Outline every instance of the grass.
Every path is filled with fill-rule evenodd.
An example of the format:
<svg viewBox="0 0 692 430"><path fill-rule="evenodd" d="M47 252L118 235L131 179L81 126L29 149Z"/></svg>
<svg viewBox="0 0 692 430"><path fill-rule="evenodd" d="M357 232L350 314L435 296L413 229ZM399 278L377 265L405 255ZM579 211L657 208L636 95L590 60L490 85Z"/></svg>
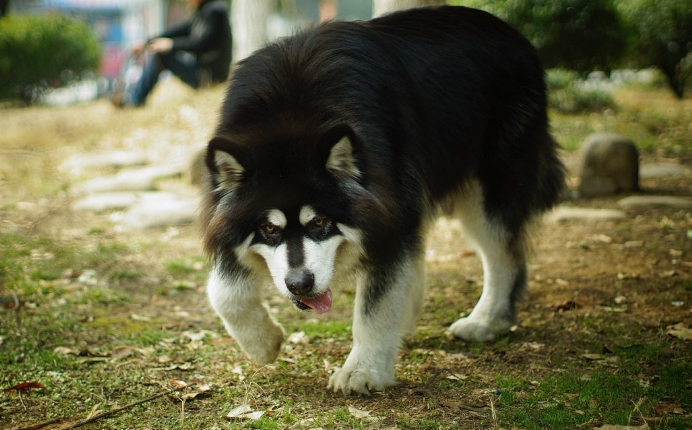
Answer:
<svg viewBox="0 0 692 430"><path fill-rule="evenodd" d="M473 306L480 292L480 265L476 257L429 264L429 295L419 330L404 343L396 373L401 384L369 398L345 397L326 390L330 370L344 362L351 344L351 317L354 292L349 284L335 289L334 310L325 316L298 312L282 299L269 295L269 306L288 334L303 333L285 345L278 362L264 367L248 362L206 303L204 288L208 264L201 254L195 228L180 226L177 236L158 230L141 233L117 232L104 216L71 213L69 191L74 182L93 173L65 174L60 163L72 153L136 147L149 139L163 147L203 139L214 124L183 121L180 113L164 106L185 106L203 113L215 111L222 94L218 88L193 94L174 86L157 97L171 97L175 103L155 103L141 111L114 112L101 103L58 110L45 108L9 109L0 114L0 127L8 131L0 136L0 305L0 428L14 428L58 418L66 426L99 411L108 411L171 389L170 380L184 381L191 386L95 421L84 428L221 429L355 428L440 429L469 428L567 429L648 424L651 429L682 429L692 427L692 343L666 334L668 325L691 322L688 309L692 294L687 252L674 263L669 250L687 248L692 221L688 211L654 208L632 213L627 220L592 225L556 224L542 233L527 302L521 304L518 330L486 344L466 344L450 337L444 328ZM692 105L689 99L678 102L661 89L622 89L613 95L618 107L610 112L567 115L551 112L554 133L571 154L579 150L583 138L595 131L618 131L635 140L644 157L692 161ZM224 419L229 410L244 404L265 414L258 421ZM625 312L612 312L616 296L625 297ZM594 242L588 238L598 234L613 237L613 244ZM42 388L10 389L24 382L39 382ZM642 248L622 248L628 240L644 240ZM555 305L569 299L579 304L561 311ZM639 273L638 278L618 280L619 273ZM443 249L442 239L434 239L431 245ZM614 205L614 200L596 201L596 205ZM587 242L589 247L566 246ZM205 383L212 389L198 392Z"/></svg>

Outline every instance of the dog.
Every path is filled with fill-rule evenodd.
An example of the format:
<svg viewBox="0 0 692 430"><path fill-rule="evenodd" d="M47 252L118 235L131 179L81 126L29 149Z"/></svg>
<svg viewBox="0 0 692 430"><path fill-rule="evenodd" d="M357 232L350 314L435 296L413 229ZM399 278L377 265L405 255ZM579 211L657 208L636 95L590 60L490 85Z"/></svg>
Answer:
<svg viewBox="0 0 692 430"><path fill-rule="evenodd" d="M441 6L403 11L362 22L327 22L270 44L238 63L231 76L215 133L207 146L205 162L208 172L201 211L204 247L212 263L207 289L210 302L230 334L254 362L269 363L277 358L285 332L263 305L261 289L272 284L299 309L327 313L334 300L330 286L339 277L350 276L356 283L352 349L343 366L331 374L327 388L346 394L368 394L395 384L395 366L402 337L411 332L425 297L424 237L434 219L441 215L458 218L478 251L484 271L483 293L471 314L451 324L450 332L466 341L489 341L509 331L516 322L516 304L527 284L528 231L535 220L558 201L564 182L564 169L558 157L559 147L549 133L544 75L534 47L514 29L488 13L464 7Z"/></svg>

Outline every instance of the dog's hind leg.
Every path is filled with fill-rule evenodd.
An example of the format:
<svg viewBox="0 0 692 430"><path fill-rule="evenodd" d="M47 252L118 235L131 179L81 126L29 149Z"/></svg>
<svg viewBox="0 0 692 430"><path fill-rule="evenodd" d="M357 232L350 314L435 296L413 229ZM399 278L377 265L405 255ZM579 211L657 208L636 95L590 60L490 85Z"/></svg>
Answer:
<svg viewBox="0 0 692 430"><path fill-rule="evenodd" d="M284 333L281 327L271 316L262 302L260 283L241 271L227 275L222 275L220 270L216 268L211 272L207 287L207 291L212 307L221 318L229 334L237 341L248 356L254 361L261 364L272 363L277 357L284 339Z"/></svg>
<svg viewBox="0 0 692 430"><path fill-rule="evenodd" d="M368 394L372 391L380 391L387 387L395 384L395 367L401 342L401 331L410 327L402 320L407 317L413 317L418 308L410 304L409 299L421 293L410 291L411 286L415 284L421 274L416 256L410 256L403 261L396 263L389 267L372 267L360 276L356 292L353 327L353 347L343 367L335 371L330 378L328 387L347 395L351 393Z"/></svg>
<svg viewBox="0 0 692 430"><path fill-rule="evenodd" d="M489 217L483 207L482 191L479 184L474 184L465 191L463 206L455 212L462 222L465 234L476 246L481 259L484 273L484 280L482 294L476 306L468 316L460 319L451 325L450 330L454 335L468 341L489 341L509 331L516 321L515 302L525 289L527 272L526 263L525 234L520 231L510 231L498 220Z"/></svg>

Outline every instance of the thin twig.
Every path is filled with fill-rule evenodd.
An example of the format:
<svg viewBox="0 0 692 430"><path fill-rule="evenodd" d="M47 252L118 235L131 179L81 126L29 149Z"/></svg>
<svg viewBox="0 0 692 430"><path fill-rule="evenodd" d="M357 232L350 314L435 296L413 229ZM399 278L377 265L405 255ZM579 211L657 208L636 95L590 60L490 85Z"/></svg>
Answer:
<svg viewBox="0 0 692 430"><path fill-rule="evenodd" d="M15 428L10 430L38 430L49 425L54 424L63 420L63 418L57 418L55 419L54 419L37 424L32 425L27 427Z"/></svg>
<svg viewBox="0 0 692 430"><path fill-rule="evenodd" d="M474 407L466 405L460 403L456 406L460 409L467 411L484 414L488 412L488 408L482 408Z"/></svg>
<svg viewBox="0 0 692 430"><path fill-rule="evenodd" d="M92 422L144 403L149 402L158 398L180 390L187 387L178 387L156 394L146 398L109 411L98 414L73 424L61 430L69 430L77 428ZM38 430L49 425L57 422L63 420L63 418L59 418L26 427L16 428L11 430Z"/></svg>

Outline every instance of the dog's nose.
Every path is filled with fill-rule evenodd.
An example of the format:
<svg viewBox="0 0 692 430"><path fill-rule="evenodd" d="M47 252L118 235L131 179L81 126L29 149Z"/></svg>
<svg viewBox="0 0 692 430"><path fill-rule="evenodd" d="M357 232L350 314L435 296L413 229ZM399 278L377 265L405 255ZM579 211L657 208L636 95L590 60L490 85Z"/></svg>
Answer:
<svg viewBox="0 0 692 430"><path fill-rule="evenodd" d="M308 294L314 288L314 275L310 271L299 269L291 269L285 279L286 286L290 292L296 295L301 296Z"/></svg>

